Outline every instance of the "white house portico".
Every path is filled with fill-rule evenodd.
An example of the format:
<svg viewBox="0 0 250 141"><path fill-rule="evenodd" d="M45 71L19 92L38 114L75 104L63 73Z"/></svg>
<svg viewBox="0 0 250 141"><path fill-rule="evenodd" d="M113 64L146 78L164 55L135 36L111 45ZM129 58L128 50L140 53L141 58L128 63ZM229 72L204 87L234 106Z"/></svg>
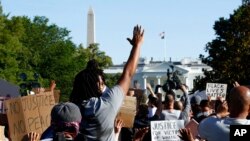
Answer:
<svg viewBox="0 0 250 141"><path fill-rule="evenodd" d="M146 89L146 84L149 82L154 89L157 84L162 85L163 85L167 79L168 78L167 74L168 70L170 73L174 72L178 72L179 79L180 79L182 83L186 84L189 88L190 90L193 89L193 81L196 77L197 76L203 76L203 69L210 70L212 68L204 64L199 60L191 61L192 60L188 58L182 59L184 60L174 62L170 61L148 61L144 58L140 58L136 72L131 83L131 88L135 82L139 83L141 87L141 89ZM104 70L105 73L113 74L122 72L124 66L123 64L121 65L116 65L112 66L107 69Z"/></svg>

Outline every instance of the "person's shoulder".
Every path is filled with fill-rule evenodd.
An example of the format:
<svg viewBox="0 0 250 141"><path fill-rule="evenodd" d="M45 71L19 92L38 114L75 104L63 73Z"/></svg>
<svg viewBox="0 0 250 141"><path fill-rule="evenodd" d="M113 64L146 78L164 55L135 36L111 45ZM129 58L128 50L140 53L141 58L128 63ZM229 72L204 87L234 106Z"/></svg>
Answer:
<svg viewBox="0 0 250 141"><path fill-rule="evenodd" d="M123 90L121 86L117 84L118 85L114 85L111 89L108 90L118 90L123 92Z"/></svg>
<svg viewBox="0 0 250 141"><path fill-rule="evenodd" d="M207 117L200 121L199 125L206 125L204 126L210 125L214 125L218 123L219 122L223 121L224 119L217 118L216 116L211 116Z"/></svg>
<svg viewBox="0 0 250 141"><path fill-rule="evenodd" d="M109 96L107 95L112 95L117 94L115 95L119 94L117 95L121 94L119 95L124 95L124 92L121 86L119 85L114 85L113 87L109 88L107 87L103 94L101 95L104 97Z"/></svg>
<svg viewBox="0 0 250 141"><path fill-rule="evenodd" d="M232 118L228 117L227 119L226 117L224 122L225 124L236 125L250 125L250 120L248 119L242 119Z"/></svg>

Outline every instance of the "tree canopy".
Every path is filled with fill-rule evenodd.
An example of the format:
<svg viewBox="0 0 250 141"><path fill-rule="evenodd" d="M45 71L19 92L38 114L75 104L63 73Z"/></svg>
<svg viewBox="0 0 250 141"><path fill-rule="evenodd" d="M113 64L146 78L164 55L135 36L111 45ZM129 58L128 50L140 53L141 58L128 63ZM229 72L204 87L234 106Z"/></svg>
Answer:
<svg viewBox="0 0 250 141"><path fill-rule="evenodd" d="M89 59L96 59L99 63L101 68L105 68L112 65L112 59L99 49L99 44L92 44L88 47L84 47L81 45L75 45L72 41L70 35L70 31L65 28L58 27L56 24L49 24L49 19L43 16L37 16L32 19L25 16L18 16L10 17L2 12L2 9L0 5L0 74L0 78L18 85L24 82L18 77L22 73L27 74L27 80L34 80L33 74L35 73L39 74L39 82L44 87L48 87L51 80L55 80L57 84L57 88L61 90L62 100L67 100L72 88L74 77L80 70L84 69Z"/></svg>
<svg viewBox="0 0 250 141"><path fill-rule="evenodd" d="M235 80L243 84L249 84L250 78L250 65L249 61L250 55L250 5L246 4L241 6L236 10L234 12L228 19L224 18L220 18L219 20L215 22L214 27L216 38L207 44L204 50L210 54L208 56L200 55L200 57L204 63L212 67L214 69L211 71L205 71L205 77L202 82L206 81L207 82L216 82L232 84Z"/></svg>

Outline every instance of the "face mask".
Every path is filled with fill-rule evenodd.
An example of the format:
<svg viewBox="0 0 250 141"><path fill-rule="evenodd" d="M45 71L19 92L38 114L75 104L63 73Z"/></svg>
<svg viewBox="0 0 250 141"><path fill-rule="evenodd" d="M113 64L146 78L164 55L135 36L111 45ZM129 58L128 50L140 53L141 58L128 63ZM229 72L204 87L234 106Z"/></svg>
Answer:
<svg viewBox="0 0 250 141"><path fill-rule="evenodd" d="M210 114L210 112L203 112L202 114L205 116L209 116Z"/></svg>
<svg viewBox="0 0 250 141"><path fill-rule="evenodd" d="M197 117L203 116L207 116L206 117L210 115L212 113L208 112L200 112L202 113L198 113Z"/></svg>

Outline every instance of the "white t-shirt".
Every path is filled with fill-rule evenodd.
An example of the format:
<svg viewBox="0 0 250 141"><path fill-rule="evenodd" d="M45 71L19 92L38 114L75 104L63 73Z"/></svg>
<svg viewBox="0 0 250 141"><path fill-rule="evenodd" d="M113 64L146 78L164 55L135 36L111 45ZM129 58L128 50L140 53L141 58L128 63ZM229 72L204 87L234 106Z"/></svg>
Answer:
<svg viewBox="0 0 250 141"><path fill-rule="evenodd" d="M148 107L148 118L150 118L154 116L157 109L156 107L150 108L152 107Z"/></svg>
<svg viewBox="0 0 250 141"><path fill-rule="evenodd" d="M201 121L198 127L198 131L200 136L202 139L206 139L208 141L230 141L230 125L250 125L250 120L244 119L226 118L221 118L223 119L218 118L215 116L211 116Z"/></svg>

